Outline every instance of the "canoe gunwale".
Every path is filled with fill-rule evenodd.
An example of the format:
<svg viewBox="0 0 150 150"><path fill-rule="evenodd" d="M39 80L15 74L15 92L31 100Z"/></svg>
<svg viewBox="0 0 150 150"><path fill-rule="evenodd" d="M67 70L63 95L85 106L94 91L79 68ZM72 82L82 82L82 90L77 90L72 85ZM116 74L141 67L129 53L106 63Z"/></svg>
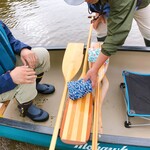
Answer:
<svg viewBox="0 0 150 150"><path fill-rule="evenodd" d="M139 52L150 52L150 47L138 46L120 46L119 48L118 46L118 51L129 51L134 52L132 51Z"/></svg>
<svg viewBox="0 0 150 150"><path fill-rule="evenodd" d="M120 51L128 51L143 52L150 52L150 47L140 46L119 46L117 50ZM49 46L45 47L48 51L63 51L67 48L64 46ZM86 50L86 46L85 45L84 50Z"/></svg>
<svg viewBox="0 0 150 150"><path fill-rule="evenodd" d="M105 134L101 135L101 136L98 141L101 142L103 142L117 144L130 145L135 146L150 147L150 139L142 138L130 137L124 136L110 135Z"/></svg>
<svg viewBox="0 0 150 150"><path fill-rule="evenodd" d="M0 126L6 126L11 128L15 128L17 131L17 129L22 130L29 132L33 132L42 134L50 136L53 134L53 128L48 127L39 125L17 121L5 118L0 118ZM99 136L98 141L100 142L116 144L128 145L135 146L150 147L150 144L149 139L144 138L128 137L123 136L109 135L105 134L101 135L99 133ZM92 133L91 133L89 142L90 141L92 140Z"/></svg>
<svg viewBox="0 0 150 150"><path fill-rule="evenodd" d="M34 124L25 122L18 121L10 119L4 118L0 118L0 124L1 126L5 126L18 129L24 130L32 132L36 132L42 134L52 135L53 131L53 128L48 127Z"/></svg>

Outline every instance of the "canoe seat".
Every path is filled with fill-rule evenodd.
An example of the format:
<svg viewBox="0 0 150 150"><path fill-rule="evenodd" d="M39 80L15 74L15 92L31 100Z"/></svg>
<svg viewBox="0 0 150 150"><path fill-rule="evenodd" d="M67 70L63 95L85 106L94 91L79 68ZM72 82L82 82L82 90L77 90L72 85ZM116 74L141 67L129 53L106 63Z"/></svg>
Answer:
<svg viewBox="0 0 150 150"><path fill-rule="evenodd" d="M150 125L150 74L144 74L135 72L123 71L122 76L123 74L124 81L125 82L120 84L120 88L122 89L126 106L127 112L127 119L124 124L127 128L135 126L146 126ZM144 124L142 119L147 119L145 120L144 120ZM140 117L140 119L137 119L137 117ZM131 117L132 119L132 124L131 121Z"/></svg>
<svg viewBox="0 0 150 150"><path fill-rule="evenodd" d="M2 103L0 103L0 117L3 117L3 115L10 101L9 100Z"/></svg>

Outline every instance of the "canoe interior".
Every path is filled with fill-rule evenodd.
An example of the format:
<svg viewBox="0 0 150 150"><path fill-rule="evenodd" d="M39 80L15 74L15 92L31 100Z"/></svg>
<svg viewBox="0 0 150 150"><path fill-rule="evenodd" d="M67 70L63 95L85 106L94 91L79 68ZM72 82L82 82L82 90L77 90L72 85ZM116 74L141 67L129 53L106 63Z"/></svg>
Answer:
<svg viewBox="0 0 150 150"><path fill-rule="evenodd" d="M103 132L104 135L108 135L121 136L130 137L143 138L150 139L150 126L139 127L125 128L124 126L124 122L126 119L126 109L123 97L119 86L122 81L123 83L122 72L123 70L127 70L144 73L150 73L150 63L149 59L150 57L150 53L148 52L123 51L118 51L118 53L111 57L109 67L106 75L107 75L109 82L109 89L107 94L103 103L102 110ZM55 85L56 90L54 94L48 95L44 95L40 94L35 98L34 103L38 106L44 109L50 113L50 117L48 121L43 123L36 123L25 117L25 118L20 117L20 115L17 109L17 104L15 100L11 101L5 111L3 117L6 118L19 121L53 128L54 126L63 90L64 84L64 80L61 67L62 67L62 63L64 51L50 51L51 61L51 68L49 72L45 73L43 80L42 78L42 83L50 83ZM138 118L133 118L134 122L147 122L149 121L136 117ZM77 75L74 80L78 79L81 72L81 70Z"/></svg>

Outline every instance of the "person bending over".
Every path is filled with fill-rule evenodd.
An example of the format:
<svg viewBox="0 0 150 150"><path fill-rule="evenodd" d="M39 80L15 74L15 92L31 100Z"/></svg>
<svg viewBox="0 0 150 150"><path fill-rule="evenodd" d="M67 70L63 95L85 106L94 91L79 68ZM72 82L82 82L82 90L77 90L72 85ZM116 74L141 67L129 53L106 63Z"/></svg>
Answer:
<svg viewBox="0 0 150 150"><path fill-rule="evenodd" d="M92 82L92 86L95 87L97 82L98 70L109 57L117 52L117 48L122 45L124 44L125 40L128 35L132 25L133 19L133 17L136 21L138 25L140 31L144 39L146 46L150 46L150 0L65 0L65 2L71 5L79 5L83 3L83 2L87 2L89 10L96 13L96 17L93 21L93 26L98 32L98 40L102 40L102 38L104 39L104 43L103 43L101 52L99 55L97 60L92 67L87 73L84 79L86 80L90 78Z"/></svg>

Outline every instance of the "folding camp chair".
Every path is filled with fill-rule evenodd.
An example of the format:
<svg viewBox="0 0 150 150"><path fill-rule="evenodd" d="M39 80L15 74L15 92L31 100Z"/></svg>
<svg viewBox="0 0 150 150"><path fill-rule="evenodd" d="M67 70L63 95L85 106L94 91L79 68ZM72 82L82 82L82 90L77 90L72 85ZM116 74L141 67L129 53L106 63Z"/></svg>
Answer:
<svg viewBox="0 0 150 150"><path fill-rule="evenodd" d="M133 126L146 126L150 125L150 80L150 74L143 74L134 72L124 71L123 71L122 75L124 79L124 83L122 83L121 82L120 87L123 93L126 106L127 112L127 119L124 124L126 128L129 128ZM149 121L146 121L146 123L139 123L131 124L131 117L139 117L144 119L149 120Z"/></svg>

